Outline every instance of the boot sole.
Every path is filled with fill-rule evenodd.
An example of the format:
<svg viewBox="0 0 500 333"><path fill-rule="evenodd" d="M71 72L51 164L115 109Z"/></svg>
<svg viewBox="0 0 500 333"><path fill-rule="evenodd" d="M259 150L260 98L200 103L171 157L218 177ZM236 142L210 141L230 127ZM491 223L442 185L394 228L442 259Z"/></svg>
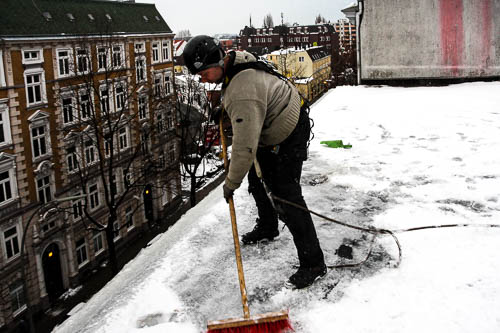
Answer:
<svg viewBox="0 0 500 333"><path fill-rule="evenodd" d="M270 238L264 238L258 241L253 242L243 241L243 239L240 239L241 243L245 245L250 245L265 244L279 239L279 234L278 236Z"/></svg>
<svg viewBox="0 0 500 333"><path fill-rule="evenodd" d="M317 276L311 284L307 286L305 286L301 288L296 287L294 284L289 281L286 281L285 283L285 287L289 289L296 290L300 290L307 289L314 285L317 281L321 280L328 274L328 270L322 275Z"/></svg>

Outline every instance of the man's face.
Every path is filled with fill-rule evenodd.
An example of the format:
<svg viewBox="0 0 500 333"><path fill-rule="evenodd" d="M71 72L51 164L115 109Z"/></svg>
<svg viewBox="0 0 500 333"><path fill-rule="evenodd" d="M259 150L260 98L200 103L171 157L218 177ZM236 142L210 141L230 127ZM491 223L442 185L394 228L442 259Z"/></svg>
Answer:
<svg viewBox="0 0 500 333"><path fill-rule="evenodd" d="M201 71L198 73L201 77L201 82L206 83L218 83L222 80L223 72L222 68L218 66L214 67L210 67L206 69Z"/></svg>

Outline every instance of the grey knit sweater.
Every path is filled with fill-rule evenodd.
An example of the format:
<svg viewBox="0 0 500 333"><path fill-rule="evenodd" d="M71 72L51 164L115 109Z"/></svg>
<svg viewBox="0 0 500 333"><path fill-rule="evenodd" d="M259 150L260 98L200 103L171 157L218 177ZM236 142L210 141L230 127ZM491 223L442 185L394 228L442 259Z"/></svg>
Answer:
<svg viewBox="0 0 500 333"><path fill-rule="evenodd" d="M223 92L223 105L231 120L233 133L231 162L228 175L225 181L226 186L232 189L236 189L240 186L243 179L251 167L258 147L274 145L279 144L288 137L295 127L298 121L300 113L300 97L295 87L290 83L286 82L275 76L261 70L247 69L236 74ZM250 53L237 50L234 64L256 61L255 57Z"/></svg>

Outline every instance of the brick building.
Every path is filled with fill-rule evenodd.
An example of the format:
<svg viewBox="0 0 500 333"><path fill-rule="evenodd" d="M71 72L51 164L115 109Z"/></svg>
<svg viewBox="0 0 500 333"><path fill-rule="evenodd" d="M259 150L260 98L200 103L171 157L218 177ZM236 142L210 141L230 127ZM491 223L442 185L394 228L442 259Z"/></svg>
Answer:
<svg viewBox="0 0 500 333"><path fill-rule="evenodd" d="M67 289L76 286L94 269L107 260L111 242L118 253L144 230L148 217L158 219L179 202L180 178L176 165L175 112L169 102L174 97L172 31L153 5L128 2L81 0L4 0L2 4L0 37L0 330L12 331L21 320L45 309ZM116 209L112 240L106 237L106 233L89 222L93 219L104 226L109 225L110 205ZM153 205L145 205L143 199L144 188L151 189ZM155 169L145 169L146 161L159 161ZM109 167L110 173L100 172L102 165ZM108 135L104 119L111 120Z"/></svg>
<svg viewBox="0 0 500 333"><path fill-rule="evenodd" d="M257 53L260 55L272 52L276 50L289 48L304 49L316 46L324 46L327 53L334 57L338 54L339 37L332 24L320 24L318 25L290 26L290 27L282 25L271 28L256 28L247 26L241 30L237 42L238 49L246 50Z"/></svg>

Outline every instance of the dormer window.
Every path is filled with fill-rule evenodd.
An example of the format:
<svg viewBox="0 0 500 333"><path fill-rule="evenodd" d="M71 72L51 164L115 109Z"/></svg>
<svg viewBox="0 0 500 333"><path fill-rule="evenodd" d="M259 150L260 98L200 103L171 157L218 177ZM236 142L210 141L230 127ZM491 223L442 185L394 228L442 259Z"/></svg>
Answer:
<svg viewBox="0 0 500 333"><path fill-rule="evenodd" d="M93 15L89 13L88 16L88 18L91 20L89 21L94 21L95 19Z"/></svg>
<svg viewBox="0 0 500 333"><path fill-rule="evenodd" d="M108 20L108 21L112 21L112 19L110 15L109 14L105 14L105 15Z"/></svg>
<svg viewBox="0 0 500 333"><path fill-rule="evenodd" d="M161 21L160 17L156 15L155 18L157 21Z"/></svg>
<svg viewBox="0 0 500 333"><path fill-rule="evenodd" d="M70 21L73 22L75 19L76 18L72 15L74 14L68 13L66 14Z"/></svg>
<svg viewBox="0 0 500 333"><path fill-rule="evenodd" d="M148 17L144 15L143 18L145 22L148 22L149 21Z"/></svg>

